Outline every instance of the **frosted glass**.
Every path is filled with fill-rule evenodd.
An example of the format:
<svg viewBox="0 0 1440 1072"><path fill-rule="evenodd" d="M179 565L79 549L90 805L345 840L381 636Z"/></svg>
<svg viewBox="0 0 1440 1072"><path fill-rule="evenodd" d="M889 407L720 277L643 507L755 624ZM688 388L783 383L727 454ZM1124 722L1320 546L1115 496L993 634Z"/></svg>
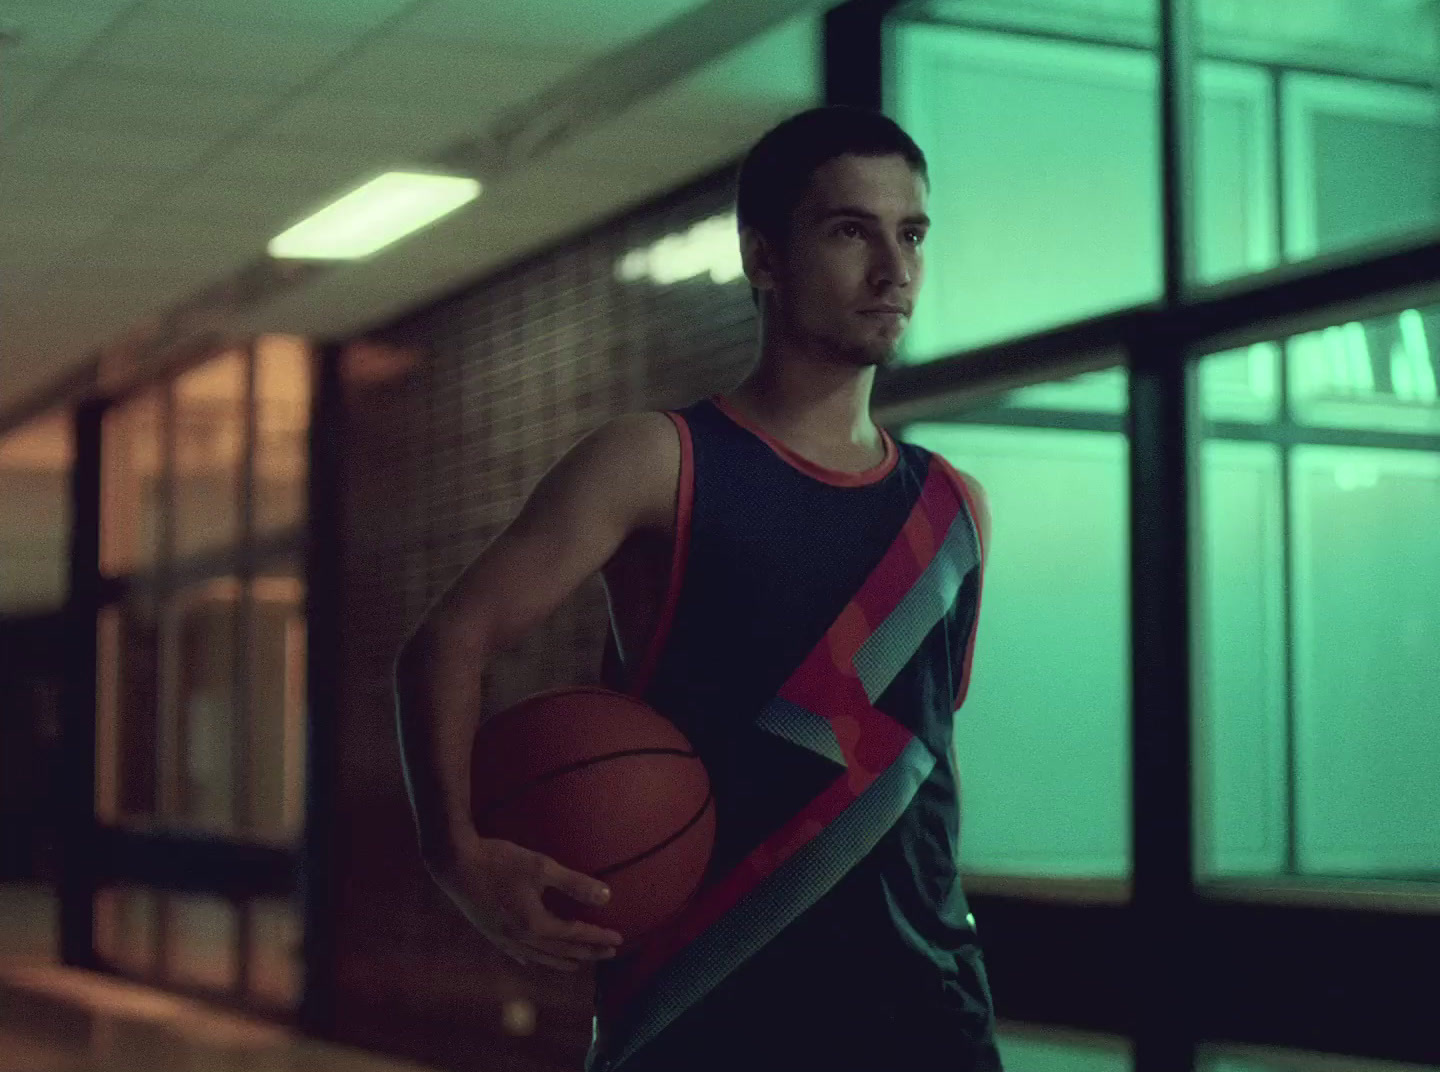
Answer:
<svg viewBox="0 0 1440 1072"><path fill-rule="evenodd" d="M1435 541L1440 528L1440 457L1419 452L1350 447L1297 446L1292 461L1295 558L1296 756L1298 844L1302 871L1316 873L1440 878L1440 696L1436 692L1436 652L1440 650L1440 560Z"/></svg>
<svg viewBox="0 0 1440 1072"><path fill-rule="evenodd" d="M989 497L993 521L993 554L986 574L969 693L956 721L956 744L962 768L965 800L961 855L965 869L996 874L1111 878L1129 875L1129 681L1128 442L1119 434L917 423L904 429L904 438L936 451L981 481Z"/></svg>
<svg viewBox="0 0 1440 1072"><path fill-rule="evenodd" d="M1159 183L1156 66L1153 56L1115 48L1025 39L1011 35L927 25L904 25L896 29L896 117L927 154L931 181L929 212L935 223L927 239L926 281L906 343L906 360L925 360L1159 297L1160 289Z"/></svg>
<svg viewBox="0 0 1440 1072"><path fill-rule="evenodd" d="M1286 861L1286 777L1283 582L1283 544L1278 447L1267 443L1211 441L1202 444L1200 471L1202 530L1197 552L1203 555L1202 582L1195 591L1200 623L1197 633L1194 758L1198 873L1208 876L1280 873Z"/></svg>

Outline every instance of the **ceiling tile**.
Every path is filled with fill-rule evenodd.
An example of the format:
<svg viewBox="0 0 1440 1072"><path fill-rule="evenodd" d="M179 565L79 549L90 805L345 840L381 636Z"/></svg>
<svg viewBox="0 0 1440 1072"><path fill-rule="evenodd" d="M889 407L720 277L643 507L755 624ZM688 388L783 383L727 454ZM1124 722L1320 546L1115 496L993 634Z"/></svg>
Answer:
<svg viewBox="0 0 1440 1072"><path fill-rule="evenodd" d="M373 154L414 162L433 155L459 138L475 135L483 129L475 110L450 101L443 107L414 107L398 104L393 97L386 105L311 95L286 106L285 110L256 133L253 143L273 151L337 153L362 145Z"/></svg>
<svg viewBox="0 0 1440 1072"><path fill-rule="evenodd" d="M403 39L391 35L373 42L357 53L352 62L320 82L314 89L315 96L377 106L389 111L410 111L417 119L436 109L451 112L463 109L472 115L474 132L478 133L492 115L537 93L573 70L577 60L536 44L516 50L424 40Z"/></svg>
<svg viewBox="0 0 1440 1072"><path fill-rule="evenodd" d="M48 265L72 251L108 225L114 217L114 209L91 206L88 210L76 210L73 206L55 205L46 210L30 209L22 215L10 212L0 215L0 266L5 265L13 255L18 265ZM0 344L4 333L0 332Z"/></svg>
<svg viewBox="0 0 1440 1072"><path fill-rule="evenodd" d="M541 42L548 49L581 55L603 54L701 5L702 0L567 0L561 12L552 0L509 0L505 3L477 3L473 0L431 0L416 6L398 23L401 34L444 40L477 42L497 50L516 48L532 50Z"/></svg>
<svg viewBox="0 0 1440 1072"><path fill-rule="evenodd" d="M4 175L8 167L19 164L84 175L98 187L108 184L111 175L119 173L161 176L174 174L192 166L208 149L213 139L207 136L185 138L168 136L165 131L118 133L110 131L80 131L53 124L35 123L0 142L0 176Z"/></svg>
<svg viewBox="0 0 1440 1072"><path fill-rule="evenodd" d="M340 267L245 319L245 328L338 334L381 325L432 297L479 276L738 158L761 133L788 115L819 102L818 17L811 14L791 22L600 127L495 182L476 204L362 263Z"/></svg>
<svg viewBox="0 0 1440 1072"><path fill-rule="evenodd" d="M272 0L244 0L243 5L233 0L147 0L146 10L158 13L221 19L232 18L242 6L246 17L258 23L321 27L359 32L377 27L409 8L424 4L426 0Z"/></svg>
<svg viewBox="0 0 1440 1072"><path fill-rule="evenodd" d="M159 130L183 137L214 137L254 118L279 98L280 91L237 88L200 79L167 79L134 77L96 67L87 67L85 72L68 81L46 103L42 113L46 122L83 131L102 133L143 133Z"/></svg>
<svg viewBox="0 0 1440 1072"><path fill-rule="evenodd" d="M89 247L64 270L48 277L55 290L71 293L95 293L130 298L155 292L169 296L169 302L177 302L233 270L242 252L218 234L207 235L132 226L117 230Z"/></svg>
<svg viewBox="0 0 1440 1072"><path fill-rule="evenodd" d="M240 7L244 17L143 9L106 37L93 54L92 61L123 75L151 79L222 83L234 88L247 87L291 88L322 70L366 31L362 24L334 27L325 32L298 32L295 24L265 23Z"/></svg>
<svg viewBox="0 0 1440 1072"><path fill-rule="evenodd" d="M38 243L44 241L38 236L45 232L47 221L93 229L103 225L118 214L133 209L149 193L153 183L144 177L130 177L123 182L118 174L112 181L97 183L91 178L67 171L9 168L4 177L5 212L0 215L0 234L10 234L13 241L26 241L22 236L31 235L28 241Z"/></svg>
<svg viewBox="0 0 1440 1072"><path fill-rule="evenodd" d="M782 25L749 44L708 65L656 97L662 101L680 99L694 101L710 115L723 115L735 108L805 108L823 103L823 21L821 15L806 14Z"/></svg>
<svg viewBox="0 0 1440 1072"><path fill-rule="evenodd" d="M124 0L0 0L0 23L22 9L35 27L50 12L39 50L0 67L0 124L18 101L37 105L25 123L0 143L0 277L0 399L13 400L17 383L40 386L114 336L245 265L279 229L386 167L426 162L458 139L483 135L499 115L564 78L588 57L614 48L707 0L170 0L138 0L131 14ZM231 326L333 333L381 324L453 288L737 157L764 128L819 97L813 18L773 33L528 166L496 180L480 201L361 264L336 269ZM66 65L97 39L102 59L53 82ZM350 46L342 67L326 70Z"/></svg>
<svg viewBox="0 0 1440 1072"><path fill-rule="evenodd" d="M46 67L7 62L7 57L0 54L0 134L12 129L20 124L33 105L53 82L62 76L59 72Z"/></svg>
<svg viewBox="0 0 1440 1072"><path fill-rule="evenodd" d="M819 16L807 15L790 22L643 101L612 122L590 128L553 151L554 162L583 167L603 161L629 161L641 154L661 166L673 159L723 163L726 151L738 154L774 124L798 111L820 104L823 98Z"/></svg>
<svg viewBox="0 0 1440 1072"><path fill-rule="evenodd" d="M0 27L19 33L19 39L4 48L3 57L6 62L42 66L52 70L60 69L75 59L108 28L123 9L133 4L135 0L113 0L107 3L42 3L8 0L0 10Z"/></svg>

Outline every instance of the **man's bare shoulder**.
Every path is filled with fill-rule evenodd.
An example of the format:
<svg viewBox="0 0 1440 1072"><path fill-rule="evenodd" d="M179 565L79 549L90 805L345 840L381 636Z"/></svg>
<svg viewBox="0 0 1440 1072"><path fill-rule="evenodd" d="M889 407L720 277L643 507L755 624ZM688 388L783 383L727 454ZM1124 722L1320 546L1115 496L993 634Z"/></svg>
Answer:
<svg viewBox="0 0 1440 1072"><path fill-rule="evenodd" d="M663 410L640 410L621 414L606 421L597 431L613 437L634 447L645 447L662 448L665 443L674 442L677 438L674 422Z"/></svg>
<svg viewBox="0 0 1440 1072"><path fill-rule="evenodd" d="M590 436L596 448L618 456L638 468L668 470L672 461L678 471L681 453L678 433L674 422L662 410L632 411L612 418L597 428Z"/></svg>
<svg viewBox="0 0 1440 1072"><path fill-rule="evenodd" d="M605 470L617 477L617 492L638 497L638 511L644 523L668 524L673 510L675 493L680 476L682 455L679 432L674 421L663 411L648 410L630 412L611 418L595 430L588 438L592 449L606 457Z"/></svg>

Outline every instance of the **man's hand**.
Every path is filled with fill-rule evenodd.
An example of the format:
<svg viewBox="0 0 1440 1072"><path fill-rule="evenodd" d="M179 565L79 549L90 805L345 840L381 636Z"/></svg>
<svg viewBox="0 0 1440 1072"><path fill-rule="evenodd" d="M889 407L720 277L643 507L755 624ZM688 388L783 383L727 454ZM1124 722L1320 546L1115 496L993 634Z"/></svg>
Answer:
<svg viewBox="0 0 1440 1072"><path fill-rule="evenodd" d="M582 964L612 958L624 938L619 933L579 921L567 921L553 915L541 902L545 889L555 887L581 903L601 905L609 898L604 882L566 868L550 858L505 840L481 838L477 835L454 844L442 858L426 862L433 878L477 929L495 946L522 965L537 963L568 972L577 971Z"/></svg>

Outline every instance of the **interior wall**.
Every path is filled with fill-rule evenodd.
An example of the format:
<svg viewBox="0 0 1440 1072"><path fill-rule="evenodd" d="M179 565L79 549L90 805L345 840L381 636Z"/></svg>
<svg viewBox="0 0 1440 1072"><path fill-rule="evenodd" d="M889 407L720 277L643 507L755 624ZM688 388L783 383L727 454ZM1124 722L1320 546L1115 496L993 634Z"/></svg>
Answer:
<svg viewBox="0 0 1440 1072"><path fill-rule="evenodd" d="M754 354L756 328L748 287L733 269L732 170L727 169L659 203L504 272L348 350L344 358L343 627L339 703L337 888L337 1030L345 1040L460 1068L575 1068L591 1041L592 976L522 968L493 950L435 887L418 858L396 743L390 673L397 648L428 605L511 519L542 474L585 433L622 412L678 406L739 383ZM608 619L601 584L594 578L521 645L497 655L483 671L483 701L487 714L546 687L597 682ZM529 1000L538 1012L533 1035L511 1036L501 1027L504 1003ZM647 252L668 235L690 252L666 265Z"/></svg>

